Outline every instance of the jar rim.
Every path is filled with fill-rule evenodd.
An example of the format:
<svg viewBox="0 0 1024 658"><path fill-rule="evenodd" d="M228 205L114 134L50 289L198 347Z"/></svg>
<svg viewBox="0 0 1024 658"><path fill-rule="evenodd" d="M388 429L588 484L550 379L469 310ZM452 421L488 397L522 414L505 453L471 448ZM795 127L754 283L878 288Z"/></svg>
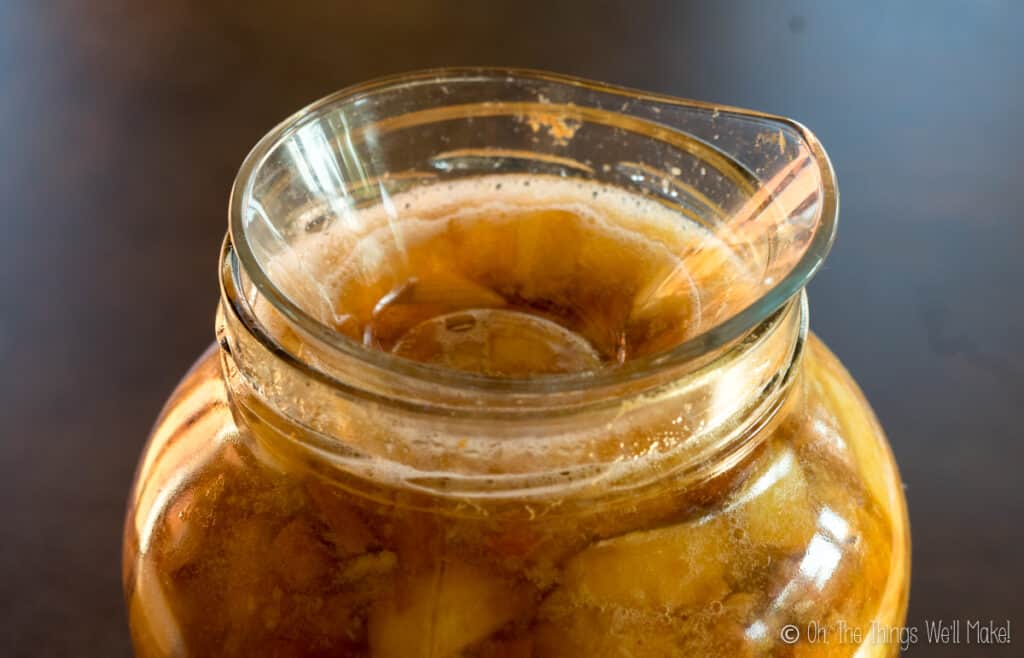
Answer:
<svg viewBox="0 0 1024 658"><path fill-rule="evenodd" d="M244 159L232 187L229 204L229 236L232 251L256 290L287 320L324 345L369 366L408 379L471 393L548 394L569 394L617 386L672 371L686 372L700 369L708 356L723 350L765 322L805 287L822 264L834 240L838 215L838 195L833 168L820 142L807 128L794 120L761 112L658 94L549 72L514 68L449 67L423 70L379 78L342 89L313 102L286 118L261 138ZM432 83L439 85L456 80L477 79L494 81L511 78L544 82L627 97L632 100L677 107L732 113L740 116L774 122L789 127L801 137L820 173L821 195L820 211L808 246L788 272L758 298L723 321L665 351L630 360L615 368L559 374L523 379L497 377L428 365L365 346L317 319L286 295L264 270L248 238L243 209L257 171L274 148L295 131L337 105L414 84Z"/></svg>

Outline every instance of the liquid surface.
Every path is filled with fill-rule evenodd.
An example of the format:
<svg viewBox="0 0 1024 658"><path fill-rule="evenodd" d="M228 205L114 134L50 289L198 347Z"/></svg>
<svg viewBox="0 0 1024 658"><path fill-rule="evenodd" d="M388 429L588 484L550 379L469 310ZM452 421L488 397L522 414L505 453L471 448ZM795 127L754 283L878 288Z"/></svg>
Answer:
<svg viewBox="0 0 1024 658"><path fill-rule="evenodd" d="M727 318L753 293L753 277L744 271L730 248L695 222L653 200L599 184L565 179L504 175L429 186L392 197L389 202L342 218L297 242L268 268L277 285L319 319L366 346L422 362L494 376L521 377L614 367L634 358L668 350Z"/></svg>

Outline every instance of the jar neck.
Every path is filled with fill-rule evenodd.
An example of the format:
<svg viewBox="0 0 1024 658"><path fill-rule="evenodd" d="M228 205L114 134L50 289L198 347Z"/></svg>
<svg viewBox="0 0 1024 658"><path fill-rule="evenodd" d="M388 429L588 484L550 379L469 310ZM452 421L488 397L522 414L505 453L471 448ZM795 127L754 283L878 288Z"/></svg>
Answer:
<svg viewBox="0 0 1024 658"><path fill-rule="evenodd" d="M349 353L342 353L323 343L263 297L240 266L227 239L221 261L222 296L216 323L222 366L236 417L277 459L300 460L311 469L364 486L452 501L510 500L543 502L585 501L637 494L671 481L676 488L698 484L729 470L759 444L765 428L778 419L797 371L807 330L807 302L803 291L735 342L675 367L656 369L608 385L548 391L543 377L511 392L492 380L473 387L452 386L426 378L382 369Z"/></svg>

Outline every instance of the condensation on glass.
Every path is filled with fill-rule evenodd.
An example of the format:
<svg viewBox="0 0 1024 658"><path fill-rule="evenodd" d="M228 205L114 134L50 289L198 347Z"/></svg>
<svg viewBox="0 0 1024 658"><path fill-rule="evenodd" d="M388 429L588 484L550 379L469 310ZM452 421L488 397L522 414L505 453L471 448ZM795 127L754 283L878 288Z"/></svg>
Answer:
<svg viewBox="0 0 1024 658"><path fill-rule="evenodd" d="M231 194L229 233L221 255L216 340L170 396L140 461L125 526L124 584L134 648L139 658L187 657L560 658L711 656L895 656L907 601L909 540L904 498L889 446L866 401L839 362L809 330L804 286L827 252L835 230L837 199L832 168L813 134L790 120L541 73L497 70L439 70L376 81L326 97L277 126L247 157Z"/></svg>

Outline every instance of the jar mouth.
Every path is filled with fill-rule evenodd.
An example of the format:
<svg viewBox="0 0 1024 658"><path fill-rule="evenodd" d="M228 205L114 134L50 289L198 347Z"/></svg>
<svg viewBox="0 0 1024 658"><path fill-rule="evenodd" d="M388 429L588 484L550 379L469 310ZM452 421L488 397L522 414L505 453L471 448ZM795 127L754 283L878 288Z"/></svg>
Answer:
<svg viewBox="0 0 1024 658"><path fill-rule="evenodd" d="M617 386L666 373L684 373L697 369L767 321L805 286L823 262L834 240L839 201L833 169L822 146L811 132L796 121L759 112L654 94L547 72L497 68L446 68L420 71L377 79L341 90L308 105L277 125L248 153L233 184L229 208L229 232L227 249L260 297L302 333L343 356L398 377L468 393L540 395L582 392ZM280 286L268 270L266 254L253 234L255 221L273 224L255 197L276 183L257 180L284 145L306 127L325 120L339 130L339 137L375 140L378 127L402 122L402 116L372 116L347 126L347 113L354 116L364 108L390 104L405 112L426 111L499 112L502 101L462 102L473 98L442 98L459 87L478 86L477 95L514 87L519 95L509 101L520 109L531 93L547 108L568 108L574 118L598 111L655 132L663 141L686 140L680 147L743 178L748 195L732 209L743 214L748 236L762 229L764 210L793 188L791 182L800 178L802 192L774 211L774 229L788 221L785 232L765 241L766 251L785 254L765 276L756 298L712 326L663 351L630 359L616 367L525 378L508 378L434 366L368 347L324 322ZM353 160L351 170L364 188L399 182L404 174L373 176ZM593 169L588 162L549 154L543 157L562 175L576 168ZM558 147L565 137L552 130L549 136ZM779 235L796 235L795 246ZM263 214L254 221L253 207ZM642 170L644 163L629 162Z"/></svg>

